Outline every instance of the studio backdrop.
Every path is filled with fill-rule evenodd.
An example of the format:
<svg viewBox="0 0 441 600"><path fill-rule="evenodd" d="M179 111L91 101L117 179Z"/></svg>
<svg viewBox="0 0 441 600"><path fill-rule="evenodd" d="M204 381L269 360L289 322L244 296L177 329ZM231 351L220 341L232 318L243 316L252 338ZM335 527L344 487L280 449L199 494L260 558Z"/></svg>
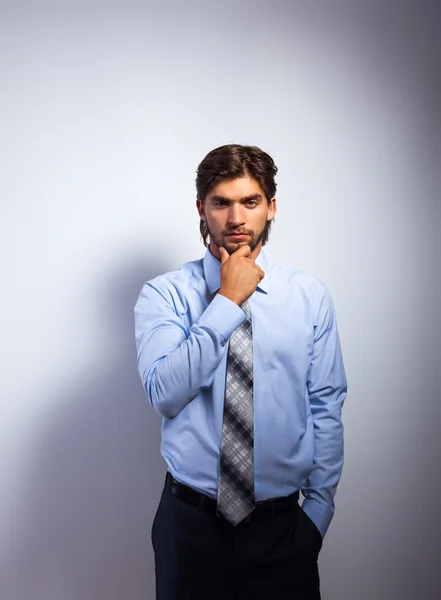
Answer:
<svg viewBox="0 0 441 600"><path fill-rule="evenodd" d="M437 600L441 594L439 560L440 424L439 301L440 67L439 9L435 3L414 1L296 2L257 0L253 2L3 1L0 5L1 304L0 419L0 598L9 600L154 600L154 572L150 530L164 480L165 464L159 453L160 420L146 399L136 367L133 308L144 281L202 256L194 183L197 165L212 148L227 143L255 144L273 156L278 168L278 211L266 251L273 260L310 272L327 283L335 304L348 381L348 394L344 409L346 461L336 500L336 513L319 556L323 600Z"/></svg>

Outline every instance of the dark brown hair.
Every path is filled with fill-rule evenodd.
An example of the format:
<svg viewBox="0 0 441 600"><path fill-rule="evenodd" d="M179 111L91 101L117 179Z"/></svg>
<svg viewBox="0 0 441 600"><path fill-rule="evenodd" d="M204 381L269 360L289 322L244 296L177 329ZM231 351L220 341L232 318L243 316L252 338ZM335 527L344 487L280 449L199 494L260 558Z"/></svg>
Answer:
<svg viewBox="0 0 441 600"><path fill-rule="evenodd" d="M213 187L222 181L240 177L249 176L256 180L264 192L268 203L275 195L277 185L274 178L278 170L271 156L256 146L245 146L237 144L222 145L209 152L198 166L196 181L197 198L204 204L207 195ZM200 231L204 245L207 246L208 229L206 221L200 220ZM268 221L262 239L262 246L267 242L272 221Z"/></svg>

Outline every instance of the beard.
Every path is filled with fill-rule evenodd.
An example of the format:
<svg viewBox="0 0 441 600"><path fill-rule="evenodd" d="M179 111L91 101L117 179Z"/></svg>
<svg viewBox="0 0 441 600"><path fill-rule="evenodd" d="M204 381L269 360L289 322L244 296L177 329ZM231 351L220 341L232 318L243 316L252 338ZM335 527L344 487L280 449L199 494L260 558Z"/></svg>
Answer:
<svg viewBox="0 0 441 600"><path fill-rule="evenodd" d="M242 246L246 244L250 246L251 252L253 252L264 236L271 222L269 220L258 234L251 230L245 230L241 229L237 230L228 230L226 229L221 232L219 236L215 236L208 226L207 224L208 233L211 241L212 241L219 247L224 247L230 255ZM247 234L250 239L242 241L229 241L227 236L234 233Z"/></svg>

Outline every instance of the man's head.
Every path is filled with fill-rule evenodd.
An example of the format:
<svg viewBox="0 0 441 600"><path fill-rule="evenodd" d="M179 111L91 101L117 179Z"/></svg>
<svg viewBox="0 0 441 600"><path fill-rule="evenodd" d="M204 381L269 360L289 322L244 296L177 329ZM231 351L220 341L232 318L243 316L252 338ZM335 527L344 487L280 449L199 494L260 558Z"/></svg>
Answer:
<svg viewBox="0 0 441 600"><path fill-rule="evenodd" d="M246 243L257 255L261 247L267 242L271 225L276 211L276 184L274 178L278 170L272 158L266 153L254 146L244 146L232 144L213 149L198 166L196 179L197 199L197 206L201 220L200 227L203 242L207 247L207 237L210 236L210 250L219 258L219 247L225 247L230 254Z"/></svg>

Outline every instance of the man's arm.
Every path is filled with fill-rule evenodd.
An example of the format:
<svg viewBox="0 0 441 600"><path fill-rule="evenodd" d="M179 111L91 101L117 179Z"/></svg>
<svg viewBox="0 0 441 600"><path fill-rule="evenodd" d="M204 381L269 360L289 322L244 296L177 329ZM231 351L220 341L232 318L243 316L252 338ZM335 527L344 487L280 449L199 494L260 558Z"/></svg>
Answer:
<svg viewBox="0 0 441 600"><path fill-rule="evenodd" d="M152 282L145 284L139 296L134 310L138 368L147 397L157 412L165 418L174 418L202 389L211 385L214 374L221 360L225 345L231 334L246 318L244 311L232 301L218 294L214 298L197 322L187 331L181 318L176 312L169 294Z"/></svg>
<svg viewBox="0 0 441 600"><path fill-rule="evenodd" d="M225 249L221 248L220 290L196 323L187 331L179 315L176 311L169 291L162 288L155 280L144 285L135 307L135 334L137 347L138 369L149 401L160 415L170 419L175 417L202 389L210 386L217 368L223 355L225 344L234 330L246 320L246 313L238 306L253 293L264 273L249 256L252 252L249 246L245 245L229 256Z"/></svg>
<svg viewBox="0 0 441 600"><path fill-rule="evenodd" d="M341 419L341 411L347 392L347 384L333 304L328 291L325 287L319 307L314 336L314 343L307 381L310 405L314 424L314 465L302 492L305 497L302 507L318 528L323 538L328 528L334 513L334 498L343 467L343 427Z"/></svg>

